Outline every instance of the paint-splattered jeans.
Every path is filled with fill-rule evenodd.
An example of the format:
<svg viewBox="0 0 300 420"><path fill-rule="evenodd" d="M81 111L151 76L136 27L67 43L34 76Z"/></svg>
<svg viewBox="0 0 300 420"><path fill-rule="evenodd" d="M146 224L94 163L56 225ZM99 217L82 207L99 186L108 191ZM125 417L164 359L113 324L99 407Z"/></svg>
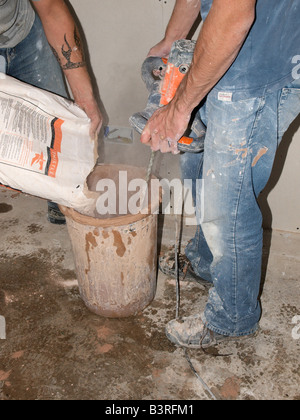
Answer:
<svg viewBox="0 0 300 420"><path fill-rule="evenodd" d="M249 99L237 102L221 102L214 91L209 95L205 104L201 109L201 118L207 127L204 153L195 155L186 153L182 157L182 176L186 179L204 179L201 183L204 193L194 188L194 199L202 197L204 201L202 205L203 213L197 215L200 221L195 237L191 240L186 249L186 254L197 274L213 283L203 316L208 328L223 335L236 336L247 335L256 331L261 314L261 307L258 299L261 280L262 248L263 233L261 212L257 202L258 196L265 186L270 176L277 148L285 131L300 112L300 79L286 88L263 97Z"/></svg>

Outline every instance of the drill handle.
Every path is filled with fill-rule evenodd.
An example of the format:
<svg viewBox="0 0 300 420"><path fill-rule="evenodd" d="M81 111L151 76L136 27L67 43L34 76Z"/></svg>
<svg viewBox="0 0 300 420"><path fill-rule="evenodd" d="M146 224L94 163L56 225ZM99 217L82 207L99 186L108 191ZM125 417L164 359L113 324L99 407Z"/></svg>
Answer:
<svg viewBox="0 0 300 420"><path fill-rule="evenodd" d="M182 152L195 153L199 153L204 151L204 143L205 135L202 136L197 138L187 137L185 136L180 139L178 143L178 150Z"/></svg>

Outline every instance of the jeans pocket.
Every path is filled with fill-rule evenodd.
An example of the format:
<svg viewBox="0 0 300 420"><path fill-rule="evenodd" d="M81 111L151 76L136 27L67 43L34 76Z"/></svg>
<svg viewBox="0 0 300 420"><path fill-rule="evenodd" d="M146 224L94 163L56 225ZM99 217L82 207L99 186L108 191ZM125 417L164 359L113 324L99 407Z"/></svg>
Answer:
<svg viewBox="0 0 300 420"><path fill-rule="evenodd" d="M290 125L297 117L300 113L300 88L284 88L281 92L278 109L278 143L280 142L285 132L286 132Z"/></svg>

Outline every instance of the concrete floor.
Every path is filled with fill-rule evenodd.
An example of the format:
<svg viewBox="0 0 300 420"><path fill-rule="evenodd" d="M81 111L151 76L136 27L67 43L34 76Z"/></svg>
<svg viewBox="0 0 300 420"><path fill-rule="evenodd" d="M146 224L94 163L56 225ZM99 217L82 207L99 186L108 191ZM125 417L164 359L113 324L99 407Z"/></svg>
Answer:
<svg viewBox="0 0 300 420"><path fill-rule="evenodd" d="M71 247L66 227L53 226L46 221L46 201L0 188L0 315L6 319L6 340L0 340L0 400L73 400L85 399L112 400L208 400L213 397L203 386L189 365L182 349L174 347L165 337L164 325L175 316L175 281L159 273L157 295L152 304L136 317L125 319L105 319L91 313L82 302L78 290ZM299 275L300 269L300 235L274 231L271 236L267 233L264 254L266 276L262 296L263 314L260 333L256 338L220 345L208 354L195 350L187 352L197 373L208 386L215 397L228 400L259 400L274 399L287 400L300 399L300 371L299 367L300 329ZM195 283L182 282L181 287L181 315L193 313L204 308L207 292ZM172 220L166 219L159 236L163 246L174 242L174 228ZM183 239L188 239L194 229L184 228Z"/></svg>

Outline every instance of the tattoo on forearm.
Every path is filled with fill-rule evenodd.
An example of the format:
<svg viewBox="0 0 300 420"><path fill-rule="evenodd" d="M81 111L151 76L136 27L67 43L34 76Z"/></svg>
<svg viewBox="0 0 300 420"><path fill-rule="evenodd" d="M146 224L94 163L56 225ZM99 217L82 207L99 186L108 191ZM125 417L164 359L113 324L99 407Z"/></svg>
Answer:
<svg viewBox="0 0 300 420"><path fill-rule="evenodd" d="M64 38L65 44L62 45L61 50L62 55L65 59L67 63L63 63L56 50L51 46L53 52L56 58L60 64L63 70L74 69L81 67L85 67L86 63L84 59L84 55L81 43L80 37L78 33L77 29L75 26L74 33L74 39L76 47L75 47L79 52L82 57L82 61L77 62L73 62L71 57L73 50L69 43L67 39L67 35L65 33Z"/></svg>

